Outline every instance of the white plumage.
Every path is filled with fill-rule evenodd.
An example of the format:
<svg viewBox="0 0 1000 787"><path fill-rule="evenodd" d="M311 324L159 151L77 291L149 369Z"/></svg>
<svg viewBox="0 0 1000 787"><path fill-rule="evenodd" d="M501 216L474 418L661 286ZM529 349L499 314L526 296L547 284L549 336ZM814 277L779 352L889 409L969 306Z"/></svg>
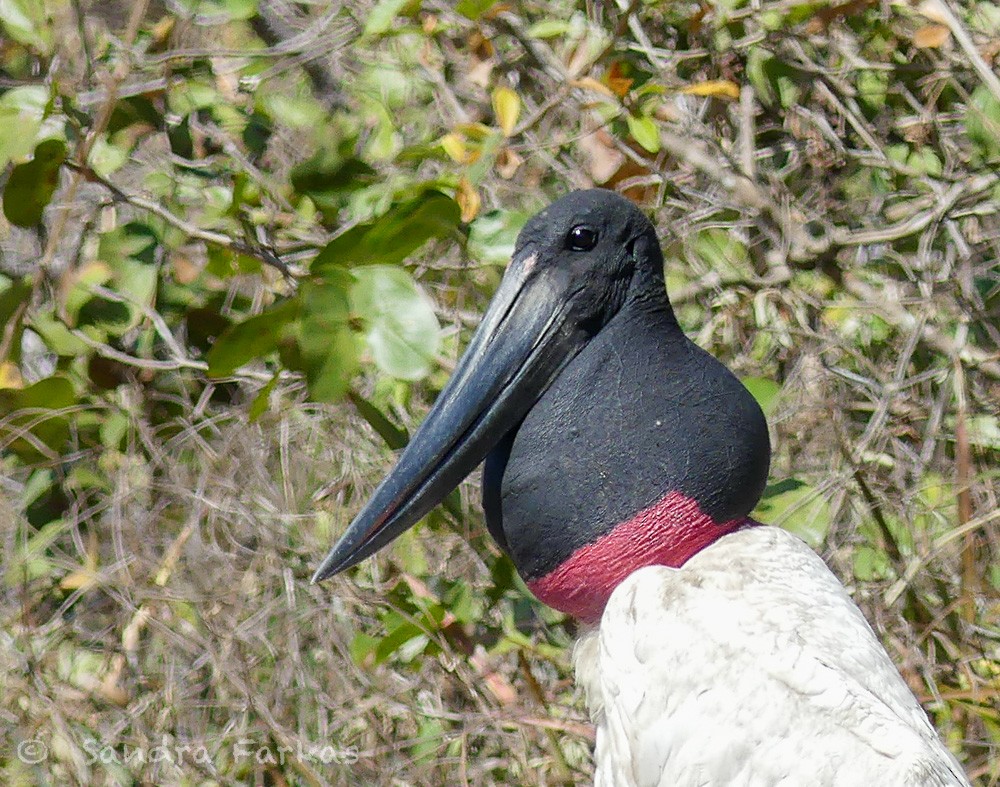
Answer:
<svg viewBox="0 0 1000 787"><path fill-rule="evenodd" d="M822 560L796 537L775 527L762 526L731 533L693 557L680 569L655 566L637 570L613 592L599 626L580 639L575 656L578 683L583 687L597 729L596 784L602 787L938 787L969 784L961 768L943 744L856 605Z"/></svg>

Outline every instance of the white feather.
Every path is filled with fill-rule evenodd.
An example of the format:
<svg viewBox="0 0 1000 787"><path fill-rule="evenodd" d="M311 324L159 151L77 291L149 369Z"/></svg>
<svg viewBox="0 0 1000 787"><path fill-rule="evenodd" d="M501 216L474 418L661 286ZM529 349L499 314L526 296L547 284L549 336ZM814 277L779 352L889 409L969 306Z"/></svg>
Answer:
<svg viewBox="0 0 1000 787"><path fill-rule="evenodd" d="M968 784L959 766L941 741L854 602L820 558L795 536L777 528L760 526L727 535L677 569L657 566L637 570L613 592L598 629L582 638L575 655L578 683L583 687L597 730L595 783L602 787L891 787L939 787Z"/></svg>

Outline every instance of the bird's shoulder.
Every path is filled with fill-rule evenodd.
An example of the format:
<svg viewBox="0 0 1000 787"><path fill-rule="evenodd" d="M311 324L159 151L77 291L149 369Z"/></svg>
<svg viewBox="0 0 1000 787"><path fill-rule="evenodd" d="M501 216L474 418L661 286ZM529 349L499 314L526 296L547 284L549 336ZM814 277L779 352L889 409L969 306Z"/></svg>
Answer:
<svg viewBox="0 0 1000 787"><path fill-rule="evenodd" d="M607 784L838 785L874 783L945 785L964 783L924 714L855 604L821 559L800 540L780 529L761 526L733 533L692 558L681 570L657 566L637 570L614 591L597 631L579 645L577 673L598 723L598 769L609 774L601 759L615 763L615 779ZM631 780L622 777L621 764L627 761Z"/></svg>

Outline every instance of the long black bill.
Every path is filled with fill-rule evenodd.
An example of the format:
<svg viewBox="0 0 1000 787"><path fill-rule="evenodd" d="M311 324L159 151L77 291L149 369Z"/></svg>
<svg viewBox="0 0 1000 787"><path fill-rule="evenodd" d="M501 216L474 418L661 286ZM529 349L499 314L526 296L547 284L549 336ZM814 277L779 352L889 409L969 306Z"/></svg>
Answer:
<svg viewBox="0 0 1000 787"><path fill-rule="evenodd" d="M587 338L570 317L572 284L552 270L538 266L536 256L529 247L522 249L508 268L489 308L451 379L391 471L317 570L311 580L316 583L356 564L399 536L438 505L479 464L504 435L517 426L564 365L582 348Z"/></svg>

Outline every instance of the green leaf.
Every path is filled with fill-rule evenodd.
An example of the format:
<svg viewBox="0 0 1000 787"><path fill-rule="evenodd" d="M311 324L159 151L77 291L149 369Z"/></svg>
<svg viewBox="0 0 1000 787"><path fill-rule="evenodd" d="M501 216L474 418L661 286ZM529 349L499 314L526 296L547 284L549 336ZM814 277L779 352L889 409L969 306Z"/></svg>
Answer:
<svg viewBox="0 0 1000 787"><path fill-rule="evenodd" d="M19 322L23 323L24 316L28 311L26 302L31 295L33 289L31 279L27 277L12 281L8 280L4 277L0 277L0 326L5 326L3 330L11 330L10 323L13 318L19 315ZM21 326L20 324L14 328L13 340L11 347L13 357L4 360L17 360L20 344Z"/></svg>
<svg viewBox="0 0 1000 787"><path fill-rule="evenodd" d="M251 422L255 422L268 410L270 397L279 380L279 374L276 372L268 382L254 397L248 410L248 417Z"/></svg>
<svg viewBox="0 0 1000 787"><path fill-rule="evenodd" d="M710 269L726 278L744 277L753 273L747 248L731 231L719 228L708 228L697 233L690 241L692 250Z"/></svg>
<svg viewBox="0 0 1000 787"><path fill-rule="evenodd" d="M49 100L48 91L42 86L26 86L12 89L0 96L0 170L6 167L8 161L21 159L33 151L36 141L36 136L41 128Z"/></svg>
<svg viewBox="0 0 1000 787"><path fill-rule="evenodd" d="M190 79L173 83L168 92L168 105L171 111L183 117L204 109L208 109L217 103L224 103L215 87L207 82Z"/></svg>
<svg viewBox="0 0 1000 787"><path fill-rule="evenodd" d="M498 0L459 0L455 7L456 12L472 20L478 20L484 13L497 4Z"/></svg>
<svg viewBox="0 0 1000 787"><path fill-rule="evenodd" d="M743 384L753 396L767 417L774 411L781 389L781 385L771 379L756 377L746 377L741 380Z"/></svg>
<svg viewBox="0 0 1000 787"><path fill-rule="evenodd" d="M302 367L305 372L311 397L316 401L336 401L342 397L358 367L358 352L355 336L350 326L350 308L347 291L352 283L346 273L328 279L305 282L300 289L301 309L297 338Z"/></svg>
<svg viewBox="0 0 1000 787"><path fill-rule="evenodd" d="M71 528L71 523L62 519L56 519L44 525L28 538L26 543L18 539L16 543L24 545L16 550L5 570L3 581L9 587L44 576L50 576L52 572L51 562L45 554L49 547L65 532Z"/></svg>
<svg viewBox="0 0 1000 787"><path fill-rule="evenodd" d="M626 119L629 131L632 137L645 149L651 153L657 153L660 149L660 142L659 133L655 122L651 117L645 116L636 116L628 115Z"/></svg>
<svg viewBox="0 0 1000 787"><path fill-rule="evenodd" d="M89 351L88 345L81 339L74 335L62 320L55 316L54 308L31 315L30 326L42 339L48 349L62 357L72 357L84 355Z"/></svg>
<svg viewBox="0 0 1000 787"><path fill-rule="evenodd" d="M7 422L7 429L12 433L19 429L27 430L41 446L28 439L18 438L10 442L9 449L28 461L34 461L46 457L42 445L54 452L60 452L68 441L70 434L68 416L61 411L76 404L76 394L70 381L60 376L52 376L39 381L23 389L0 389L0 414Z"/></svg>
<svg viewBox="0 0 1000 787"><path fill-rule="evenodd" d="M355 391L348 391L348 397L363 418L383 439L388 447L394 450L399 450L405 447L409 441L409 435L406 430L395 425L374 405Z"/></svg>
<svg viewBox="0 0 1000 787"><path fill-rule="evenodd" d="M527 32L528 36L532 38L543 39L551 38L563 35L569 31L570 25L569 21L555 20L542 20L532 25Z"/></svg>
<svg viewBox="0 0 1000 787"><path fill-rule="evenodd" d="M3 194L3 213L12 224L28 228L35 226L40 222L44 208L48 205L58 184L60 169L65 159L67 150L64 141L57 139L49 139L40 143L35 149L32 161L15 166L10 175Z"/></svg>
<svg viewBox="0 0 1000 787"><path fill-rule="evenodd" d="M980 448L1000 451L1000 418L994 415L983 414L968 416L966 424L968 437L971 444ZM953 419L949 419L950 424Z"/></svg>
<svg viewBox="0 0 1000 787"><path fill-rule="evenodd" d="M257 14L258 10L258 0L215 0L225 11L232 20L246 20L251 18Z"/></svg>
<svg viewBox="0 0 1000 787"><path fill-rule="evenodd" d="M889 74L883 71L867 70L862 70L858 73L857 82L858 99L872 111L879 111L885 106L889 82Z"/></svg>
<svg viewBox="0 0 1000 787"><path fill-rule="evenodd" d="M339 149L322 148L309 158L294 167L291 173L291 181L294 188L298 193L308 195L331 221L336 218L346 199L351 193L367 187L379 180L379 175L373 168L359 158L347 156Z"/></svg>
<svg viewBox="0 0 1000 787"><path fill-rule="evenodd" d="M395 19L411 0L378 0L368 15L363 31L364 35L371 36L380 35L387 32L392 26Z"/></svg>
<svg viewBox="0 0 1000 787"><path fill-rule="evenodd" d="M393 543L393 552L396 563L406 573L416 576L426 576L429 570L427 555L421 542L422 538L417 529L408 529Z"/></svg>
<svg viewBox="0 0 1000 787"><path fill-rule="evenodd" d="M477 217L469 226L469 235L467 250L470 256L478 261L493 264L504 264L510 260L513 254L517 235L530 216L528 213L520 211L492 210Z"/></svg>
<svg viewBox="0 0 1000 787"><path fill-rule="evenodd" d="M460 208L455 200L440 192L431 190L414 199L398 205L376 220L354 227L331 241L314 260L311 266L311 273L325 276L332 269L342 269L354 265L380 264L391 265L402 261L430 239L449 235L458 226L460 219Z"/></svg>
<svg viewBox="0 0 1000 787"><path fill-rule="evenodd" d="M447 739L447 731L442 720L437 718L426 718L419 724L417 736L410 746L409 755L415 763L430 763L441 758L442 752L441 750Z"/></svg>
<svg viewBox="0 0 1000 787"><path fill-rule="evenodd" d="M995 161L1000 158L1000 102L985 85L979 85L973 90L965 115L965 125L966 133L982 160Z"/></svg>
<svg viewBox="0 0 1000 787"><path fill-rule="evenodd" d="M364 322L366 339L375 361L382 372L406 380L419 380L431 372L440 344L440 328L430 300L422 291L407 271L397 267L375 265L356 268L353 272L357 281L350 291L351 310Z"/></svg>
<svg viewBox="0 0 1000 787"><path fill-rule="evenodd" d="M46 55L51 47L52 39L51 32L47 26L45 4L36 0L0 0L0 25L15 41L35 49Z"/></svg>
<svg viewBox="0 0 1000 787"><path fill-rule="evenodd" d="M89 165L99 176L106 177L121 168L129 160L129 151L109 142L106 135L101 135L95 141L88 158Z"/></svg>
<svg viewBox="0 0 1000 787"><path fill-rule="evenodd" d="M321 126L327 119L327 114L322 104L310 95L302 96L279 93L265 96L260 100L267 117L294 127L314 129Z"/></svg>
<svg viewBox="0 0 1000 787"><path fill-rule="evenodd" d="M267 355L277 350L285 329L298 316L300 304L295 298L281 302L260 314L249 318L226 329L213 344L206 355L209 376L217 378L230 376L239 368L250 361Z"/></svg>
<svg viewBox="0 0 1000 787"><path fill-rule="evenodd" d="M800 537L813 548L818 548L823 544L831 525L831 514L827 500L811 486L797 479L790 478L777 483L768 485L761 500L752 516L757 519L782 527Z"/></svg>
<svg viewBox="0 0 1000 787"><path fill-rule="evenodd" d="M854 576L861 581L874 581L888 578L893 574L891 561L885 552L872 546L860 545L854 551L852 558Z"/></svg>
<svg viewBox="0 0 1000 787"><path fill-rule="evenodd" d="M761 102L772 107L776 102L782 107L787 108L797 103L801 92L800 86L803 82L803 74L797 69L781 61L768 50L761 47L752 47L748 57L746 71L747 77Z"/></svg>
<svg viewBox="0 0 1000 787"><path fill-rule="evenodd" d="M363 632L356 633L349 646L349 652L354 663L360 666L365 664L369 659L373 657L380 641L378 638Z"/></svg>

